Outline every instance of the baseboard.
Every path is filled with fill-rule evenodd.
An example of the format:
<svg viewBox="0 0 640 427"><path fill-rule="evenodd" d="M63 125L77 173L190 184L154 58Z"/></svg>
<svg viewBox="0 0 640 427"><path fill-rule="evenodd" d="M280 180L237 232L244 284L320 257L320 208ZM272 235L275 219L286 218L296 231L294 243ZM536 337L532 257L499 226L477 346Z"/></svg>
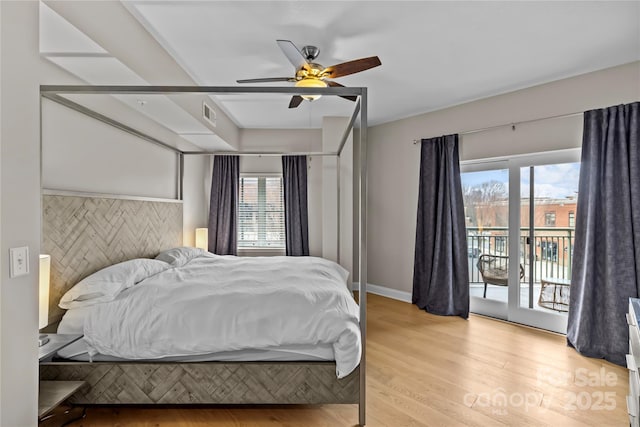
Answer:
<svg viewBox="0 0 640 427"><path fill-rule="evenodd" d="M386 297L404 302L411 303L412 299L412 294L408 292L386 287L372 284L367 284L367 293L369 293ZM355 292L358 290L359 283L357 282L352 283L352 288Z"/></svg>

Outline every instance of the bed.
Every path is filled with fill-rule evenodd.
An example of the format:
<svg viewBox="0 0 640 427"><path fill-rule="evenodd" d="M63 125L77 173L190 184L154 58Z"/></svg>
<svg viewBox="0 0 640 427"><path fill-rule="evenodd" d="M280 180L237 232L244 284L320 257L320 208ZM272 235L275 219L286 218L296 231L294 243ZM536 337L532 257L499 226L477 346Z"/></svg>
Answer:
<svg viewBox="0 0 640 427"><path fill-rule="evenodd" d="M43 214L42 253L51 254L50 324L58 323L65 313L57 302L79 282L106 267L135 259L153 259L164 252L182 245L182 206L184 157L192 155L315 155L339 158L359 116L357 174L359 199L357 221L354 225L354 236L341 236L338 228L338 248L341 238L358 241L359 306L354 300L339 269L332 267L336 280L323 284L333 292L310 286L297 286L293 308L309 307L316 304L326 313L342 318L339 332L320 322L313 326L325 334L331 332L333 336L297 334L308 341L297 342L281 337L268 337L257 347L248 348L241 343L225 341L231 346L218 347L219 342L212 340L193 354L168 353L136 344L129 348L149 350L149 354L132 354L111 348L103 342L127 311L129 297L143 299L149 289L157 289L179 276L181 267L174 266L124 289L110 301L100 303L91 308L70 308L59 326L60 332L87 331L85 340L63 351L60 358L40 365L40 380L82 380L87 383L70 401L77 404L320 404L336 403L358 404L359 425L365 425L366 289L366 130L367 117L365 88L337 88L301 89L305 93L317 92L327 96L358 96L352 117L334 152L306 153L223 153L182 151L76 103L80 94L267 93L299 94L300 88L124 86L41 86L41 96L176 153L178 168L176 180L177 200L171 200L50 190L43 190L42 209ZM206 255L190 260L186 268L205 268L204 264L222 261L217 257ZM274 293L262 299L253 297L251 313L256 311L256 304L277 299L276 285L270 285ZM286 322L280 319L283 329L306 331L304 322ZM98 314L108 311L117 313L106 320ZM339 313L327 308L336 304L345 308ZM208 296L207 304L214 300L217 290ZM148 331L155 323L151 322L141 330ZM313 259L312 263L322 263L327 260ZM172 322L170 317L165 320L165 327ZM240 338L235 332L226 337ZM244 337L247 341L256 342L255 338ZM137 336L132 329L128 336ZM156 332L167 330L158 326Z"/></svg>
<svg viewBox="0 0 640 427"><path fill-rule="evenodd" d="M94 196L48 193L43 196L44 249L52 253L52 288L50 304L51 321L62 315L57 333L83 333L85 338L62 350L55 360L41 365L40 380L84 380L88 384L71 398L77 404L191 404L358 403L360 346L359 310L347 285L347 272L336 263L315 257L250 257L218 256L199 249L171 247L181 239L182 216L180 203ZM119 219L109 227L104 222L114 217ZM145 254L146 258L132 258L132 253ZM184 337L184 331L191 331L190 337Z"/></svg>
<svg viewBox="0 0 640 427"><path fill-rule="evenodd" d="M58 328L58 334L84 334L84 338L65 350L61 356L80 361L221 361L287 360L291 361L336 360L336 377L344 378L357 367L361 354L358 307L347 286L348 272L336 263L317 257L253 257L219 256L196 248L182 247L164 251L154 259L135 259L113 265L82 280L62 297L60 305L67 310Z"/></svg>

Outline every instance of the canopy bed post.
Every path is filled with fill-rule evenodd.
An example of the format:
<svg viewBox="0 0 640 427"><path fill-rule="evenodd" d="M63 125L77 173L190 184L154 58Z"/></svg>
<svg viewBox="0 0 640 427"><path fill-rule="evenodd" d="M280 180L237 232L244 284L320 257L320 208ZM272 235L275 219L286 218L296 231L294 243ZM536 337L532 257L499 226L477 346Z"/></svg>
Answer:
<svg viewBox="0 0 640 427"><path fill-rule="evenodd" d="M184 200L184 153L178 153L178 161L177 192L177 196L178 200Z"/></svg>
<svg viewBox="0 0 640 427"><path fill-rule="evenodd" d="M366 145L367 141L367 88L361 88L360 101L357 106L360 108L360 133L359 156L359 222L358 226L359 232L359 296L360 318L360 326L362 349L360 365L359 410L359 425L364 426L366 422L366 327L367 277L367 234L366 219L367 191L367 170L366 166L367 158L367 149Z"/></svg>
<svg viewBox="0 0 640 427"><path fill-rule="evenodd" d="M359 366L347 377L340 379L335 378L335 362L224 362L174 363L170 365L184 371L183 376L189 376L193 389L188 384L180 396L166 395L159 400L150 395L143 395L150 401L127 395L104 394L98 390L111 390L115 385L104 382L111 377L106 372L138 372L138 368L144 367L150 372L161 371L172 362L75 362L71 361L53 362L41 365L41 379L93 378L77 399L77 403L92 404L135 404L224 403L228 404L273 403L319 404L326 403L358 403L359 424L364 426L366 421L366 314L367 252L366 219L367 193L366 143L367 135L367 88L328 87L324 88L263 87L137 86L41 86L41 96L149 142L175 152L177 157L176 200L161 201L170 205L184 200L184 155L207 155L274 156L291 155L330 156L336 158L337 188L337 257L340 262L340 213L341 209L340 166L341 154L359 116L359 147L353 156L359 156L359 166L352 178L358 180L358 224L353 229L353 237L358 236L359 308L359 321L361 340L361 356ZM232 152L184 151L90 109L61 95L94 94L114 95L121 94L147 94L168 95L177 93L238 94L272 94L346 96L359 97L336 152ZM219 387L230 371L245 372L247 378L257 375L273 375L272 380L279 387L252 390L253 383L245 384L254 393L250 397L233 395L225 392L196 395L192 391ZM95 264L80 262L70 255L70 260L77 268L76 275L83 277L97 269ZM56 286L65 291L74 285L67 277L58 277ZM291 385L291 376L296 372L302 372L295 390L287 390L279 385ZM182 217L178 214L171 225L182 231ZM164 242L145 246L146 251L159 251ZM88 247L79 252L90 252L95 244L88 238ZM126 256L150 256L137 250ZM106 217L102 215L87 215L87 220ZM97 198L121 198L117 195L113 196L98 195ZM88 206L97 206L92 197L83 195L90 198ZM145 379L144 386L153 389L152 384ZM139 236L139 242L145 243L146 236ZM106 375L99 378L94 374L99 371ZM49 208L49 214L54 214L57 209ZM131 227L133 234L141 227Z"/></svg>
<svg viewBox="0 0 640 427"><path fill-rule="evenodd" d="M340 192L341 182L341 176L340 172L341 166L341 156L339 152L336 156L336 183L337 181L336 188L337 193L336 204L337 215L336 220L336 235L337 239L336 258L336 262L340 264L341 258L341 199L340 201L341 196Z"/></svg>

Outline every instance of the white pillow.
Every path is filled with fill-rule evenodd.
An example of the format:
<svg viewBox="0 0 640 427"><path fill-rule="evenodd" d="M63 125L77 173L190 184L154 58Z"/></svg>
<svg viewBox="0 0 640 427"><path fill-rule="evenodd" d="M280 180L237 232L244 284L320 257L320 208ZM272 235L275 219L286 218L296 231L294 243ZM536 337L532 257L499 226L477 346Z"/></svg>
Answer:
<svg viewBox="0 0 640 427"><path fill-rule="evenodd" d="M163 261L167 263L171 264L172 267L180 267L184 265L190 261L195 258L203 255L208 253L202 249L190 247L180 247L167 250L160 253L155 259Z"/></svg>
<svg viewBox="0 0 640 427"><path fill-rule="evenodd" d="M59 303L59 307L65 309L79 308L110 301L116 298L119 293L149 277L171 268L167 263L157 260L139 258L112 265L96 272L85 278L64 294Z"/></svg>
<svg viewBox="0 0 640 427"><path fill-rule="evenodd" d="M57 331L58 334L83 334L85 318L89 315L94 306L87 306L68 310L67 310L63 316L58 326Z"/></svg>

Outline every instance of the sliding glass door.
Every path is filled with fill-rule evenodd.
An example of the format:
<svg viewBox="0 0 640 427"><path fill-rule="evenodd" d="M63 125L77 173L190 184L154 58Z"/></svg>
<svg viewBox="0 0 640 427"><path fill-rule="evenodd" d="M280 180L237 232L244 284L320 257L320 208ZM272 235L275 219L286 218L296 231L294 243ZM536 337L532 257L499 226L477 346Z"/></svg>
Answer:
<svg viewBox="0 0 640 427"><path fill-rule="evenodd" d="M508 244L509 228L509 172L506 162L493 162L465 166L465 172L461 174L467 233L468 261L470 283L471 311L507 319L508 285L507 269L509 250ZM499 271L502 264L505 268Z"/></svg>
<svg viewBox="0 0 640 427"><path fill-rule="evenodd" d="M461 170L466 219L470 283L471 311L516 322L564 333L566 329L577 206L579 167L579 150L564 150L560 152L520 156L502 160L463 163Z"/></svg>
<svg viewBox="0 0 640 427"><path fill-rule="evenodd" d="M525 272L524 279L518 282L518 302L510 317L515 321L559 332L565 333L569 306L571 271L574 244L580 164L578 160L579 152L570 152L559 155L533 156L520 159L516 164L519 170L520 198L520 238L518 244L521 264Z"/></svg>

